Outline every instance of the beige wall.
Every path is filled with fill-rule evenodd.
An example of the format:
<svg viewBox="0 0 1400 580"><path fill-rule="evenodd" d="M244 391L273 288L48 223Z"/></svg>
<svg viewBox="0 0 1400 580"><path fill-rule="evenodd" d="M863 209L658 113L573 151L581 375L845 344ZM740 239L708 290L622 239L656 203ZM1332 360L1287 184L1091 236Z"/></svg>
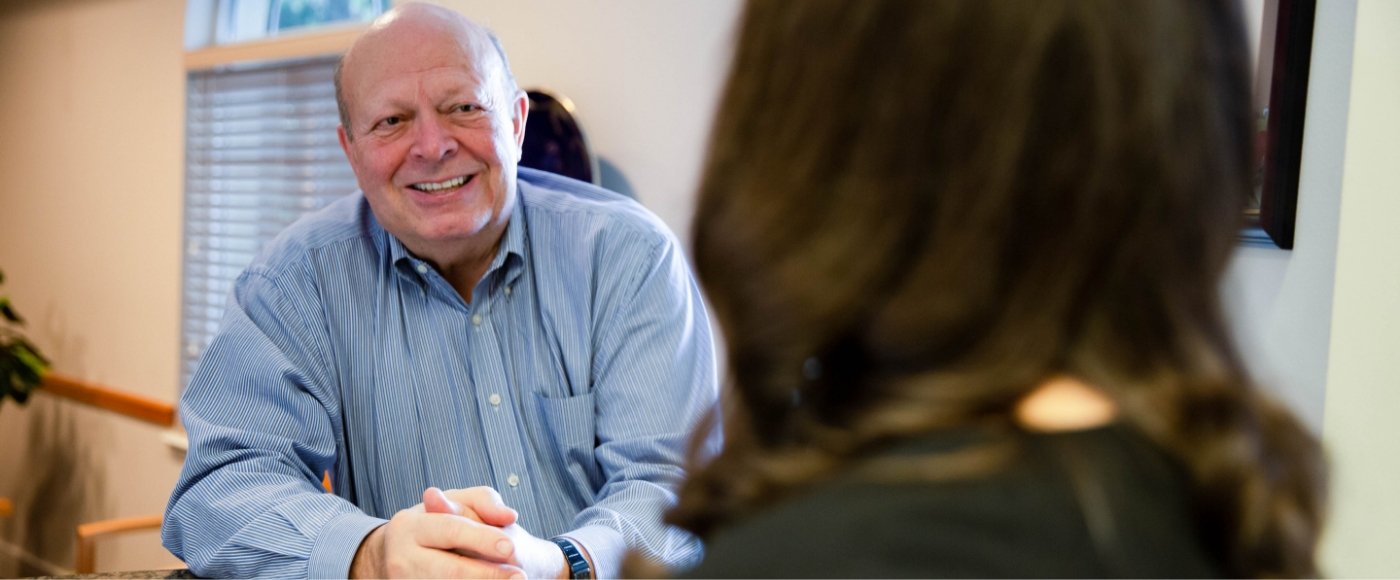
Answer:
<svg viewBox="0 0 1400 580"><path fill-rule="evenodd" d="M657 213L683 239L688 239L689 223L705 138L728 58L727 46L739 5L738 0L606 0L562 1L556 0L435 0L483 22L497 33L507 50L516 78L523 87L544 86L569 96L577 106L581 123L601 160L619 167L628 185L648 208Z"/></svg>
<svg viewBox="0 0 1400 580"><path fill-rule="evenodd" d="M1333 308L1324 436L1334 458L1334 515L1324 552L1328 573L1341 577L1400 577L1400 493L1400 419L1400 306L1400 210L1400 110L1400 3L1392 0L1361 0L1356 7L1354 54L1336 266L1336 287Z"/></svg>
<svg viewBox="0 0 1400 580"><path fill-rule="evenodd" d="M0 207L0 267L6 272L6 289L29 320L31 335L60 371L167 401L176 397L183 120L182 9L170 0L28 1L0 3L0 128ZM10 403L0 410L0 494L15 499L17 514L0 522L0 576L49 571L43 568L19 568L16 547L57 566L72 566L71 538L78 521L160 512L180 464L159 441L160 429L46 397L38 397L23 411ZM100 562L123 567L129 562L170 564L172 559L152 549L123 550L126 539L100 547Z"/></svg>

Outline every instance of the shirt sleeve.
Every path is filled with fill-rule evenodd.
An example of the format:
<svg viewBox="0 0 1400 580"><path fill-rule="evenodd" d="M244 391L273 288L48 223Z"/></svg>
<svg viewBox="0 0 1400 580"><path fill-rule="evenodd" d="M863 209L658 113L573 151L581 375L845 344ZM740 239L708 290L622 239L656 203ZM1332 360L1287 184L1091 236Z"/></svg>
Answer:
<svg viewBox="0 0 1400 580"><path fill-rule="evenodd" d="M585 548L592 558L597 578L618 578L621 561L629 549L652 561L680 568L694 563L702 555L699 541L688 533L662 523L661 517L676 502L676 491L685 474L683 470L692 430L702 417L714 410L717 392L713 338L701 296L674 238L667 236L658 244L634 244L639 259L615 261L616 282L595 313L597 333L592 378L596 400L596 457L604 478L595 503L579 513L567 535ZM704 447L712 451L719 447L719 431L715 429Z"/></svg>
<svg viewBox="0 0 1400 580"><path fill-rule="evenodd" d="M165 547L186 562L194 573L207 577L347 577L352 558L364 536L385 521L368 516L348 501L323 491L320 475L334 465L339 428L339 404L326 391L332 367L325 363L329 345L316 315L314 287L252 270L239 277L220 332L210 345L181 398L180 414L190 441L189 451L166 511L162 537Z"/></svg>

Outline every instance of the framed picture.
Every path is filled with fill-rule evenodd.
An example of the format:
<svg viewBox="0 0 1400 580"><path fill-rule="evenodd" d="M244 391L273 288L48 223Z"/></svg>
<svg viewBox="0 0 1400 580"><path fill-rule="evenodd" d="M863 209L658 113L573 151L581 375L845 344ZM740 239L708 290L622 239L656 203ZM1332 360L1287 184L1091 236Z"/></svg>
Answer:
<svg viewBox="0 0 1400 580"><path fill-rule="evenodd" d="M1246 211L1248 222L1244 235L1246 239L1287 249L1293 249L1299 175L1316 0L1254 0L1250 5L1253 10L1262 10L1254 85L1255 139L1254 195Z"/></svg>

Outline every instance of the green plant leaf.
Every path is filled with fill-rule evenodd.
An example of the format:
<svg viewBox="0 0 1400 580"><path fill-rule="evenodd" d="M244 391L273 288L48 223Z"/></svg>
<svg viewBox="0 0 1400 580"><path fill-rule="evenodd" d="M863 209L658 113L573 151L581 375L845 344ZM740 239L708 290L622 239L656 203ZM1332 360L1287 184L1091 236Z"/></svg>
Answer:
<svg viewBox="0 0 1400 580"><path fill-rule="evenodd" d="M27 386L22 375L24 371L22 365L16 364L10 366L3 378L3 382L10 395L13 396L17 393L23 393L27 391Z"/></svg>
<svg viewBox="0 0 1400 580"><path fill-rule="evenodd" d="M41 374L34 368L26 364L22 364L15 367L14 372L14 376L19 383L15 387L25 390L40 383L42 379Z"/></svg>
<svg viewBox="0 0 1400 580"><path fill-rule="evenodd" d="M12 398L19 404L25 404L32 390L41 384L44 366L35 367L34 363L39 362L34 353L24 346L14 342L0 349L0 400L6 397Z"/></svg>
<svg viewBox="0 0 1400 580"><path fill-rule="evenodd" d="M51 363L48 359L41 354L39 349L26 339L22 337L17 339L17 345L24 348L31 355L38 360L43 370L47 370Z"/></svg>
<svg viewBox="0 0 1400 580"><path fill-rule="evenodd" d="M25 404L33 390L41 386L44 374L49 370L50 361L14 327L23 325L24 321L15 310L8 296L0 296L0 313L8 323L0 325L0 406L4 403L5 399L12 398L19 404ZM4 281L3 272L0 272L0 284Z"/></svg>
<svg viewBox="0 0 1400 580"><path fill-rule="evenodd" d="M20 364L17 358L6 349L0 349L0 387L3 387L6 393L9 391L15 368Z"/></svg>
<svg viewBox="0 0 1400 580"><path fill-rule="evenodd" d="M24 378L26 383L36 385L42 381L42 375L47 369L47 364L30 349L22 343L15 346L14 353L21 363L21 374Z"/></svg>
<svg viewBox="0 0 1400 580"><path fill-rule="evenodd" d="M0 349L0 402L7 398L14 398L17 403L23 403L27 398L27 393L17 372L21 364L17 357L13 355L9 349L9 344Z"/></svg>
<svg viewBox="0 0 1400 580"><path fill-rule="evenodd" d="M23 325L24 323L23 319L15 312L8 297L0 297L0 313L9 321L16 324Z"/></svg>

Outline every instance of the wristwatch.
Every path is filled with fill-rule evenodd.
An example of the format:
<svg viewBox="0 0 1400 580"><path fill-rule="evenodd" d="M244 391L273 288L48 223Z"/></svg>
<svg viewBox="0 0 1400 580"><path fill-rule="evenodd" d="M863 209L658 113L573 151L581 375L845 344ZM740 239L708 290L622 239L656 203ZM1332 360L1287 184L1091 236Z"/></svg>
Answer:
<svg viewBox="0 0 1400 580"><path fill-rule="evenodd" d="M563 537L555 537L551 540L558 545L564 554L569 570L571 580L589 580L593 578L592 570L587 560L573 541Z"/></svg>

